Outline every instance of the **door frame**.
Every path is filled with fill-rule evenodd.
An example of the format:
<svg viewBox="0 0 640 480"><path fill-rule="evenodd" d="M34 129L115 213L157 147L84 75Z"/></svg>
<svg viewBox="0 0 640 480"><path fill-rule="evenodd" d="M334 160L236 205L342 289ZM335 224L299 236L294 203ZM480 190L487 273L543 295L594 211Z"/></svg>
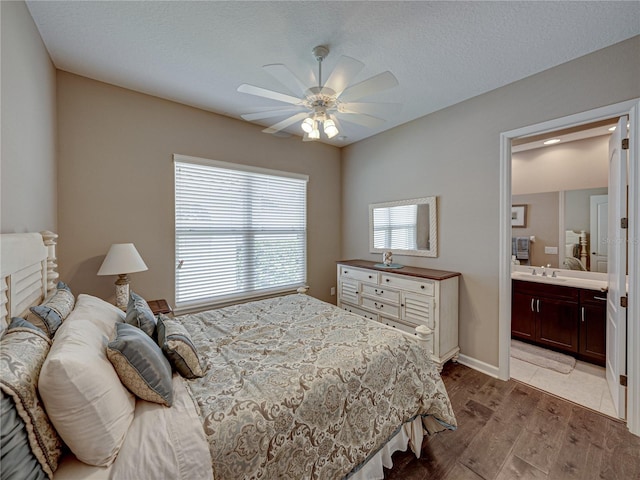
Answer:
<svg viewBox="0 0 640 480"><path fill-rule="evenodd" d="M632 433L640 436L640 319L640 259L640 223L631 220L639 217L638 205L640 205L640 141L640 124L638 117L640 110L640 97L631 100L500 133L500 182L499 261L499 354L498 376L501 380L510 379L509 369L511 306L511 202L512 184L511 143L512 139L525 136L541 134L622 115L629 115L630 125L629 172L628 178L629 190L628 211L629 225L628 238L629 292L627 338L627 426Z"/></svg>

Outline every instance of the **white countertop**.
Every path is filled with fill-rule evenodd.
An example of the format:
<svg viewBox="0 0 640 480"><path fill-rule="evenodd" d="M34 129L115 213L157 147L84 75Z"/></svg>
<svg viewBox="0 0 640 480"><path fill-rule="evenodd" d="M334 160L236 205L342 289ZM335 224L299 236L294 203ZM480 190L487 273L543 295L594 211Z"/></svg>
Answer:
<svg viewBox="0 0 640 480"><path fill-rule="evenodd" d="M547 276L542 276L542 267L528 266L513 266L512 271L511 278L517 280L580 288L602 291L606 291L608 288L607 274L603 273L587 272L568 270L563 270L551 268L546 268ZM537 275L532 275L532 269L536 270ZM556 277L551 276L554 271L556 272Z"/></svg>

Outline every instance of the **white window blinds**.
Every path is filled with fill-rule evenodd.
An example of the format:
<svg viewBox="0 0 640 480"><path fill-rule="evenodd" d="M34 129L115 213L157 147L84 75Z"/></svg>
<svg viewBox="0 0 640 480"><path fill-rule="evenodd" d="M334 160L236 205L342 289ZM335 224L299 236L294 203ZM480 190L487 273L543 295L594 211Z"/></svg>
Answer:
<svg viewBox="0 0 640 480"><path fill-rule="evenodd" d="M306 176L292 174L174 155L175 169L176 288L176 309L225 302L293 289L306 283Z"/></svg>
<svg viewBox="0 0 640 480"><path fill-rule="evenodd" d="M417 217L417 205L413 204L381 209L374 209L374 248L401 249L417 249L416 239Z"/></svg>

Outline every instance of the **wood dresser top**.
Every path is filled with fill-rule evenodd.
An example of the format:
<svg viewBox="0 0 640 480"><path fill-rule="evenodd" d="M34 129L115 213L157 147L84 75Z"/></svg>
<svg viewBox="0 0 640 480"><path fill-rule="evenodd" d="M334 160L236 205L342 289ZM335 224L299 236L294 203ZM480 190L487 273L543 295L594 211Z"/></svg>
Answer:
<svg viewBox="0 0 640 480"><path fill-rule="evenodd" d="M454 277L461 276L461 273L441 270L423 268L408 266L404 266L398 269L378 267L375 266L378 262L357 259L353 260L347 260L337 261L336 264L354 267L366 268L383 272L430 279L435 280L442 280Z"/></svg>

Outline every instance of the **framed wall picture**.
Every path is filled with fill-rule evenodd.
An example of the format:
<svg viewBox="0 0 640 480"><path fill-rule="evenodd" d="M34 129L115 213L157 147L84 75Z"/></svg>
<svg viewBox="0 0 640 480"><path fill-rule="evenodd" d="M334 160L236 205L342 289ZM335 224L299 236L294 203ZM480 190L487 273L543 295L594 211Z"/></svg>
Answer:
<svg viewBox="0 0 640 480"><path fill-rule="evenodd" d="M526 227L526 217L527 205L512 205L512 209L511 226L514 227Z"/></svg>

